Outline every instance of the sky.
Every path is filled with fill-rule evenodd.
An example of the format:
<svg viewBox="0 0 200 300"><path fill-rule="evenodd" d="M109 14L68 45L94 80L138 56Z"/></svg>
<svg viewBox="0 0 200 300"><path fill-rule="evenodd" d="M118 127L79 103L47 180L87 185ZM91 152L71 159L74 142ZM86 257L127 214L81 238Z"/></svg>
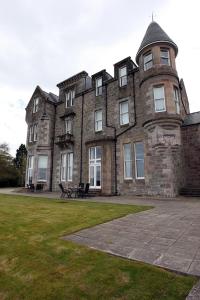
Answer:
<svg viewBox="0 0 200 300"><path fill-rule="evenodd" d="M83 70L87 71L91 75L105 68L113 76L113 64L130 55L135 62L135 56L152 17L152 11L156 21L178 46L179 52L176 61L179 78L183 78L189 99L191 112L200 111L199 83L200 57L200 43L199 32L200 28L199 7L199 0L186 1L180 0L94 0L40 0L0 0L0 118L0 144L5 142L9 145L11 154L15 156L16 150L22 143L26 143L27 126L25 122L25 109L37 84L46 91L58 94L56 84Z"/></svg>

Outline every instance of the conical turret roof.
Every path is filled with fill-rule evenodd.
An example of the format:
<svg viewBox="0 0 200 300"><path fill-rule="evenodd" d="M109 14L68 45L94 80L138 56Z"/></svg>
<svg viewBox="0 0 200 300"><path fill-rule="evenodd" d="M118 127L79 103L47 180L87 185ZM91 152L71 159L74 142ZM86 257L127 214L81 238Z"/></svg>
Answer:
<svg viewBox="0 0 200 300"><path fill-rule="evenodd" d="M150 45L158 43L167 43L174 48L176 54L176 56L178 52L178 48L177 46L172 40L164 31L160 26L159 24L154 21L152 21L148 27L144 37L137 53L136 57L136 61L138 64L139 56L140 54L143 49Z"/></svg>

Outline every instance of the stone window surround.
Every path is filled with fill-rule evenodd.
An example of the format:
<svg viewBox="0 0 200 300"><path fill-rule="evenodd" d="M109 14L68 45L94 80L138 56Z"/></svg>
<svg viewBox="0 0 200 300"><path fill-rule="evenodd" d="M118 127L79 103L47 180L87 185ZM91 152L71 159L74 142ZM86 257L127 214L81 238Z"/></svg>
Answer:
<svg viewBox="0 0 200 300"><path fill-rule="evenodd" d="M132 180L133 178L133 162L132 157L133 159L132 151L133 153L132 146L131 142L127 143L124 143L123 146L123 166L124 176L124 180ZM130 145L130 159L128 160L125 159L125 145ZM130 164L130 166L131 176L128 176L127 178L126 173L126 162L129 162Z"/></svg>
<svg viewBox="0 0 200 300"><path fill-rule="evenodd" d="M104 77L100 76L96 78L95 81L95 95L98 96L102 95L103 89L103 78ZM101 85L99 83L100 81Z"/></svg>
<svg viewBox="0 0 200 300"><path fill-rule="evenodd" d="M33 99L33 113L34 113L38 112L39 104L39 97L37 97Z"/></svg>
<svg viewBox="0 0 200 300"><path fill-rule="evenodd" d="M145 176L143 177L137 177L136 160L136 155L135 144L138 143L143 143L143 147L144 145L144 141L142 140L137 140L135 141L127 141L122 144L123 151L122 149L123 155L123 176L124 182L132 181L133 179L141 181L143 180L143 181L145 180ZM130 144L131 146L131 150L132 172L132 177L130 178L125 178L124 174L124 145L126 144ZM144 153L144 162L145 160L145 151ZM134 161L134 165L133 163ZM134 173L133 171L134 169ZM144 171L145 173L145 170Z"/></svg>
<svg viewBox="0 0 200 300"><path fill-rule="evenodd" d="M129 97L121 99L120 98L119 105L119 121L120 127L126 126L129 125L130 121L130 112L129 101ZM128 113L127 111L128 115L128 122L123 124L121 122L121 118L122 114L121 111L122 103L126 103L124 102L128 102ZM124 112L123 114L125 114Z"/></svg>
<svg viewBox="0 0 200 300"><path fill-rule="evenodd" d="M179 91L178 87L174 85L173 88L173 97L175 105L176 113L179 114L180 114L180 104Z"/></svg>
<svg viewBox="0 0 200 300"><path fill-rule="evenodd" d="M33 123L35 124L31 124L29 127L29 134L28 141L29 143L36 142L38 139L38 123Z"/></svg>
<svg viewBox="0 0 200 300"><path fill-rule="evenodd" d="M146 71L152 68L153 64L153 54L152 50L149 50L143 54L143 65L144 71ZM146 58L147 58L150 57L146 62L145 59ZM150 64L150 66L147 65Z"/></svg>
<svg viewBox="0 0 200 300"><path fill-rule="evenodd" d="M60 155L60 181L63 182L72 182L73 180L73 174L74 162L73 164L74 160L74 152L70 151L64 151L66 152L61 152ZM72 178L69 179L69 169L68 165L69 161L68 158L71 153L73 154L72 165ZM62 168L64 169L64 173L63 174ZM63 159L64 156L64 160ZM63 164L64 161L64 165Z"/></svg>
<svg viewBox="0 0 200 300"><path fill-rule="evenodd" d="M66 108L70 107L74 105L75 93L75 87L72 87L64 91L65 99L65 106Z"/></svg>
<svg viewBox="0 0 200 300"><path fill-rule="evenodd" d="M170 49L166 47L160 47L160 61L161 65L166 65L170 66L171 64L170 53ZM162 56L162 52L164 52L168 54L167 56L163 55ZM162 63L161 61L162 59L168 63Z"/></svg>
<svg viewBox="0 0 200 300"><path fill-rule="evenodd" d="M118 72L119 83L119 87L123 87L127 86L128 82L127 66L128 65L123 65L119 67ZM124 69L126 70L125 74L126 73L125 75L121 76L121 70L122 70ZM125 82L122 81L125 80Z"/></svg>
<svg viewBox="0 0 200 300"><path fill-rule="evenodd" d="M47 154L44 154L40 153L37 158L37 181L42 182L47 182L47 174L48 166L48 162L49 158ZM46 157L47 159L47 163L45 168L42 169L46 169L46 172L45 176L46 178L44 179L39 178L39 167L40 157Z"/></svg>
<svg viewBox="0 0 200 300"><path fill-rule="evenodd" d="M95 110L94 115L94 124L95 122L94 126L95 132L101 132L103 127L103 111L100 107L100 109ZM97 120L97 113L100 112L101 112L101 119L99 120ZM99 124L100 122L101 124L100 130L99 128L98 130Z"/></svg>
<svg viewBox="0 0 200 300"><path fill-rule="evenodd" d="M153 99L154 103L154 110L156 113L165 112L167 111L166 106L166 97L165 88L165 84L163 83L159 83L152 86ZM164 91L164 98L156 99L155 98L154 89L159 88L160 88L163 87ZM163 108L165 108L161 110L157 110L156 107L156 100L161 100L159 99L164 99L163 104L164 102Z"/></svg>

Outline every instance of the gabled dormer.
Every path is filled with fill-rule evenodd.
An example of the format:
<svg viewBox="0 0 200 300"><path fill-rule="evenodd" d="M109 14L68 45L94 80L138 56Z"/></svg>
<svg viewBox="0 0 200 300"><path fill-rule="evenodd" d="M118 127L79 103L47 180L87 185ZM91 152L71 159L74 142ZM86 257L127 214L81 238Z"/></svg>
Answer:
<svg viewBox="0 0 200 300"><path fill-rule="evenodd" d="M87 72L83 71L57 84L57 86L59 89L59 102L63 102L65 103L65 107L68 108L73 107L75 103L75 99L77 95L78 95L84 91L91 87L91 78L89 77Z"/></svg>
<svg viewBox="0 0 200 300"><path fill-rule="evenodd" d="M95 90L95 96L98 96L96 97L103 95L104 87L104 86L109 80L113 78L105 69L102 70L92 75L92 86Z"/></svg>
<svg viewBox="0 0 200 300"><path fill-rule="evenodd" d="M133 61L132 60L130 56L114 64L114 75L115 79L117 79L119 83L119 87L123 87L127 86L128 82L128 75L137 67Z"/></svg>

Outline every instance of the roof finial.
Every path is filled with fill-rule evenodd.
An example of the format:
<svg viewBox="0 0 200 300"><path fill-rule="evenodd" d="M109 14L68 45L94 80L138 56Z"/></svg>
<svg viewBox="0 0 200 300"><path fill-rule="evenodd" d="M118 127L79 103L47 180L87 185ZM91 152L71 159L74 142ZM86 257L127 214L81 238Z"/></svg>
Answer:
<svg viewBox="0 0 200 300"><path fill-rule="evenodd" d="M152 22L154 22L154 15L152 11Z"/></svg>

